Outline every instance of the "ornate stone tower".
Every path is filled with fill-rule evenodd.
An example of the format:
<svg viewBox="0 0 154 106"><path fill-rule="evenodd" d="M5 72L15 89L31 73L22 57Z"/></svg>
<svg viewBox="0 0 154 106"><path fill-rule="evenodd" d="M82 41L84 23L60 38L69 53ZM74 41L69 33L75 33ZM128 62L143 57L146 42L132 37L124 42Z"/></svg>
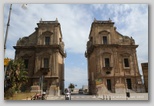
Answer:
<svg viewBox="0 0 154 106"><path fill-rule="evenodd" d="M27 37L20 38L17 42L16 46L14 46L15 51L16 49L15 55L15 59L20 58L22 58L24 61L26 70L28 71L29 81L27 88L31 88L31 91L36 92L40 90L43 91L45 91L51 94L56 95L62 93L64 90L64 59L66 56L66 54L64 52L64 43L62 40L62 34L60 24L57 19L54 21L43 21L41 20L38 24L37 22L38 27L34 29L36 31ZM41 84L41 88L40 86Z"/></svg>
<svg viewBox="0 0 154 106"><path fill-rule="evenodd" d="M138 63L136 53L136 49L139 45L135 45L135 40L131 37L125 36L116 31L116 27L114 27L114 21L113 23L110 19L106 21L100 21L96 20L92 23L90 32L89 36L89 40L87 43L87 50L85 54L86 57L88 62L88 70L89 90L90 94L103 93L107 93L111 92L116 93L125 93L126 91L137 92L139 91L139 86L138 82L141 81L141 76L139 72L138 65Z"/></svg>

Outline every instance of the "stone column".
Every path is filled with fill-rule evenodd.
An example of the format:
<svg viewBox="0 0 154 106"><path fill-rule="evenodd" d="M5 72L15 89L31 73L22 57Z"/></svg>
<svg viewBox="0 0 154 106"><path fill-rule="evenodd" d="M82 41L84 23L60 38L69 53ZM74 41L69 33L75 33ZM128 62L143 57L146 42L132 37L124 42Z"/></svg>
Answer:
<svg viewBox="0 0 154 106"><path fill-rule="evenodd" d="M55 54L56 52L54 50L53 57L53 75L56 75L56 55Z"/></svg>
<svg viewBox="0 0 154 106"><path fill-rule="evenodd" d="M35 65L34 74L38 71L40 66L38 56L36 54L35 61Z"/></svg>
<svg viewBox="0 0 154 106"><path fill-rule="evenodd" d="M54 41L53 39L54 43L54 44L58 44L58 40L59 36L58 26L54 27L55 30L53 31L55 32L54 37Z"/></svg>
<svg viewBox="0 0 154 106"><path fill-rule="evenodd" d="M58 50L56 50L55 53L55 72L58 77L59 75L59 73L58 70L59 72L58 67Z"/></svg>
<svg viewBox="0 0 154 106"><path fill-rule="evenodd" d="M130 55L130 74L134 76L134 70L135 70L134 66L134 62L133 55Z"/></svg>

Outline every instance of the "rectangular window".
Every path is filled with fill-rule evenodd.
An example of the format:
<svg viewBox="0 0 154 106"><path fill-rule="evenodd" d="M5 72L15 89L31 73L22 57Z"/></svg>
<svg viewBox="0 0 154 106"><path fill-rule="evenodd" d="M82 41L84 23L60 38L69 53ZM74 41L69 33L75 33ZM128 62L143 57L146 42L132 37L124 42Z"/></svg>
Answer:
<svg viewBox="0 0 154 106"><path fill-rule="evenodd" d="M103 44L107 44L107 37L105 36L103 36Z"/></svg>
<svg viewBox="0 0 154 106"><path fill-rule="evenodd" d="M128 58L124 58L124 67L129 67L129 62Z"/></svg>
<svg viewBox="0 0 154 106"><path fill-rule="evenodd" d="M105 58L105 67L110 67L110 63L109 58Z"/></svg>
<svg viewBox="0 0 154 106"><path fill-rule="evenodd" d="M28 69L28 65L29 61L28 59L24 59L25 70L26 69Z"/></svg>
<svg viewBox="0 0 154 106"><path fill-rule="evenodd" d="M44 58L44 68L49 68L49 59L48 58Z"/></svg>
<svg viewBox="0 0 154 106"><path fill-rule="evenodd" d="M45 45L49 45L50 43L50 37L45 37Z"/></svg>

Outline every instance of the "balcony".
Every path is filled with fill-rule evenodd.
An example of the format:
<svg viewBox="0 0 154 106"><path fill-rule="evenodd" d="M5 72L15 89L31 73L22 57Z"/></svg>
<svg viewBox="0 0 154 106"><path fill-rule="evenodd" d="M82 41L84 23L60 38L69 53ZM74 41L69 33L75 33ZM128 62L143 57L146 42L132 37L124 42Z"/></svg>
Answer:
<svg viewBox="0 0 154 106"><path fill-rule="evenodd" d="M40 68L41 73L44 75L45 75L49 72L49 68Z"/></svg>
<svg viewBox="0 0 154 106"><path fill-rule="evenodd" d="M105 66L104 68L103 66L103 70L107 73L105 74L110 74L112 69L113 68L109 66Z"/></svg>

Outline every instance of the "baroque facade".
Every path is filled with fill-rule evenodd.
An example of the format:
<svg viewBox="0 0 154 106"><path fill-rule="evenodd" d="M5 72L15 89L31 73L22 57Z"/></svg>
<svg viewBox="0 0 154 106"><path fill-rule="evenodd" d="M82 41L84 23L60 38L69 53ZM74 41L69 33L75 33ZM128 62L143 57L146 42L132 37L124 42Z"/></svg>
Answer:
<svg viewBox="0 0 154 106"><path fill-rule="evenodd" d="M131 37L125 36L119 33L114 26L114 21L113 23L110 19L105 21L99 20L94 19L94 21L91 26L89 37L89 41L87 43L87 49L85 53L86 59L87 57L88 67L88 80L89 92L90 94L103 93L111 93L109 92L116 93L124 93L129 91L132 92L139 92L139 82L141 82L141 76L139 72L137 57L136 52L136 48L139 46L135 44L135 40Z"/></svg>
<svg viewBox="0 0 154 106"><path fill-rule="evenodd" d="M31 88L32 93L33 92L41 90L41 91L45 91L51 94L57 95L58 93L61 94L64 90L64 59L66 56L65 52L64 51L64 43L62 40L62 35L61 28L60 24L57 19L54 21L42 21L42 20L38 23L37 24L38 26L32 34L27 37L20 38L17 42L16 46L14 46L15 52L15 59L20 58L22 58L24 61L26 70L28 71L29 83L28 81L27 89ZM40 85L41 83L41 87Z"/></svg>

